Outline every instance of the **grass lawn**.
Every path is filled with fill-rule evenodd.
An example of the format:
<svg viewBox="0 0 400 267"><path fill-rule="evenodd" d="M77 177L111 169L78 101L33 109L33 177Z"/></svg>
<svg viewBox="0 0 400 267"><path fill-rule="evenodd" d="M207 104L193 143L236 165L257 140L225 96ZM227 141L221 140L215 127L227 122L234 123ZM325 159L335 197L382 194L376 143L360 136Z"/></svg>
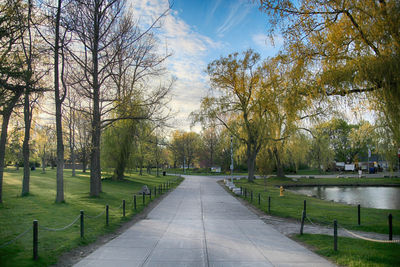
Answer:
<svg viewBox="0 0 400 267"><path fill-rule="evenodd" d="M19 234L32 227L33 220L39 220L39 258L36 262L32 260L32 230L14 243L0 249L0 266L47 266L55 263L61 254L78 246L94 242L99 236L113 231L124 222L143 209L142 196L137 197L137 210L133 210L133 195L139 191L146 184L150 189L177 178L171 176L159 177L145 174L141 177L137 174L132 174L124 181L103 180L101 197L97 198L89 197L89 173L78 172L76 177L71 177L71 170L64 170L65 196L66 203L55 204L56 175L55 170L49 170L43 175L39 169L31 172L30 189L30 195L21 198L22 171L9 170L5 172L3 183L3 204L0 204L0 246L14 238ZM47 231L42 227L53 228L61 228L73 222L80 215L80 210L84 210L85 216L85 239L80 239L80 227L79 220L68 229L61 231ZM105 214L95 219L91 219L85 215L93 217L103 212L107 203L109 207L109 227L105 223ZM122 199L126 200L126 218L122 216ZM150 201L147 195L146 204ZM177 182L182 181L178 178Z"/></svg>
<svg viewBox="0 0 400 267"><path fill-rule="evenodd" d="M279 189L276 185L289 184L384 184L400 184L400 179L396 178L359 179L357 178L351 179L347 178L321 179L300 179L296 182L288 178L272 178L267 180L267 186L265 191L264 179L258 179L249 184L245 178L235 182L236 186L246 188L248 193L247 200L250 201L249 192L253 191L253 205L266 212L268 211L268 197L271 196L271 214L277 216L290 218L294 218L300 220L303 208L303 201L307 200L307 216L314 222L333 225L333 220L337 220L339 225L348 229L381 233L388 234L388 215L390 212L393 216L393 235L400 235L400 210L390 210L367 208L361 208L361 225L358 226L357 206L336 203L293 193L285 190L284 197L279 197ZM261 205L258 205L258 192L261 196Z"/></svg>
<svg viewBox="0 0 400 267"><path fill-rule="evenodd" d="M333 251L333 237L325 235L316 235L304 234L303 236L297 235L296 234L295 239L308 245L314 248L316 253L317 253L328 258L340 266L360 267L371 266L400 266L400 244L391 244L379 243L343 237L338 237L338 251Z"/></svg>

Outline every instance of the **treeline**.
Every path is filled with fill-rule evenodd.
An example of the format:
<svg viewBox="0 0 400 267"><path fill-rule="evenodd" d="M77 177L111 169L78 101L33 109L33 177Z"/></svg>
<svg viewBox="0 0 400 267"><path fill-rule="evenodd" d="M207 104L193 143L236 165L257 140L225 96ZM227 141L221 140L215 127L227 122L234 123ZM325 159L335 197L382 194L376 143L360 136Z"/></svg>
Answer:
<svg viewBox="0 0 400 267"><path fill-rule="evenodd" d="M257 155L255 164L256 168L255 172L261 175L279 174L281 178L287 174L294 174L301 170L315 169L322 173L336 170L335 162L350 163L354 164L368 161L368 151L371 151L371 164L372 159L387 163L387 171L397 170L398 166L397 148L392 140L388 136L388 131L377 121L374 125L367 121L362 121L356 124L349 124L344 118L332 117L311 126L307 131L300 130L288 137L282 142L265 144ZM200 133L191 132L175 131L169 144L167 151L166 166L177 168L195 170L206 172L211 172L211 167L221 167L222 173L229 173L231 161L230 140L231 133L225 128L221 126L203 129ZM234 172L248 172L247 165L246 145L239 140L233 139Z"/></svg>
<svg viewBox="0 0 400 267"><path fill-rule="evenodd" d="M138 16L127 1L115 0L92 0L88 1L62 0L1 0L0 5L0 110L2 125L0 143L0 202L2 202L2 186L5 163L24 167L21 196L29 194L30 161L39 161L44 168L49 164L57 167L57 188L56 202L64 202L64 182L63 174L65 154L70 162L80 161L84 167L90 166L90 196L99 196L101 191L102 149L104 144L112 158L106 164L112 159L123 172L125 163L110 148L124 147L124 154L129 155L131 147L121 145L117 142L131 142L131 139L141 135L146 127L154 129L162 127L169 115L166 105L173 81L169 76L163 63L169 55L159 44L154 29L159 28L162 17L166 15L169 9L148 23L139 24ZM115 176L119 178L123 175L117 170ZM126 132L132 135L127 137Z"/></svg>

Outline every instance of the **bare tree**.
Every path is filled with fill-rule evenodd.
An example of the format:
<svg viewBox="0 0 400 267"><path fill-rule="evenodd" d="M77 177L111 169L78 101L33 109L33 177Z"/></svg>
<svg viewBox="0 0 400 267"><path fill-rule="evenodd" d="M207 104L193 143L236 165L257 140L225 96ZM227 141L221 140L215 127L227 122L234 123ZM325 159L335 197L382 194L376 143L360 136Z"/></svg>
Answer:
<svg viewBox="0 0 400 267"><path fill-rule="evenodd" d="M39 66L36 62L39 57L39 52L40 46L35 37L34 30L35 19L33 13L33 4L31 0L28 0L25 8L25 3L22 5L17 7L16 10L17 15L20 21L25 21L25 27L19 27L21 39L20 45L21 49L20 57L24 65L25 73L23 77L24 92L23 109L24 115L25 131L23 145L24 171L21 196L29 194L30 168L29 164L30 152L30 135L33 109L38 99L46 89L40 87L39 83L45 72L39 71Z"/></svg>
<svg viewBox="0 0 400 267"><path fill-rule="evenodd" d="M90 161L91 174L90 175L90 196L99 196L101 188L100 143L102 129L116 121L124 119L145 119L149 118L149 113L132 115L132 107L125 108L126 112L117 116L107 116L120 105L115 105L118 99L118 92L121 88L113 86L111 77L115 77L113 71L117 65L129 57L121 51L129 51L133 43L137 43L158 23L158 19L145 31L140 34L132 35L135 31L131 16L129 16L125 5L125 1L109 0L87 0L89 1L77 0L71 7L71 13L70 20L74 34L80 44L76 46L83 49L73 51L72 56L79 67L82 71L76 75L76 79L79 83L80 93L84 96L91 100L90 108L92 139ZM83 73L83 79L78 75ZM162 90L159 92L164 92L167 90Z"/></svg>

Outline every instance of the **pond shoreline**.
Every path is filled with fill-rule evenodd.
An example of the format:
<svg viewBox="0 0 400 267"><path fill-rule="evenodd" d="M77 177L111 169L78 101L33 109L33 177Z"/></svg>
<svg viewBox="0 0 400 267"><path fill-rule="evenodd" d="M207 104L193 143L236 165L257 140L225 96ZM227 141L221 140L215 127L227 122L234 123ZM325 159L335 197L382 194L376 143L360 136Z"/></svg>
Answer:
<svg viewBox="0 0 400 267"><path fill-rule="evenodd" d="M297 187L309 187L324 186L328 187L341 186L362 187L400 187L400 184L387 184L361 183L354 183L348 184L344 183L332 184L315 183L317 184L287 184L275 185L275 187L278 187L283 186L284 188Z"/></svg>

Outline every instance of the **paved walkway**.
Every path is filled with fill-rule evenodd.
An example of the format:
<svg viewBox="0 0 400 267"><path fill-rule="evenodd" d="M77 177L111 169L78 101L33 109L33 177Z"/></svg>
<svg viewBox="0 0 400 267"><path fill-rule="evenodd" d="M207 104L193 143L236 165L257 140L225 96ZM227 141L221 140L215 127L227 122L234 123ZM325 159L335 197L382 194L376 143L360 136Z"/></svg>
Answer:
<svg viewBox="0 0 400 267"><path fill-rule="evenodd" d="M121 267L129 266L236 266L334 266L327 261L286 237L266 224L217 184L215 178L194 176L187 176L184 182L151 211L146 219L137 223L118 237L98 249L78 263L75 267L92 266L100 267L105 266Z"/></svg>

